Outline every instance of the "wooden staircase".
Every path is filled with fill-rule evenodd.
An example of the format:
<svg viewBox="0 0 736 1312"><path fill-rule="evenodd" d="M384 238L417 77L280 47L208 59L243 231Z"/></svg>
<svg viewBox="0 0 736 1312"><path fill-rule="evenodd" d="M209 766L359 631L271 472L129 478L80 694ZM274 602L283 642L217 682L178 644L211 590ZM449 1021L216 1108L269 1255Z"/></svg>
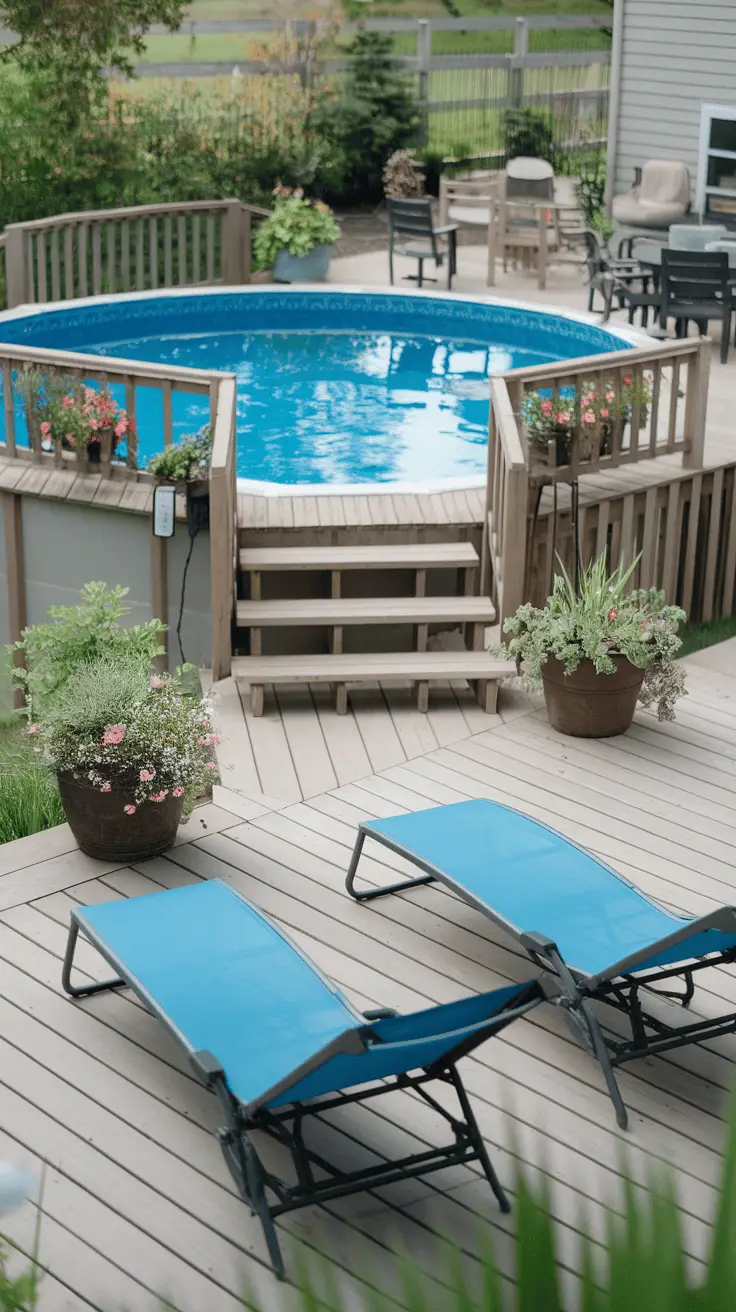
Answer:
<svg viewBox="0 0 736 1312"><path fill-rule="evenodd" d="M245 594L236 606L237 645L249 653L233 658L233 674L250 684L253 715L263 715L265 686L288 683L329 683L335 687L337 713L348 713L347 684L400 679L416 683L418 710L427 711L430 680L466 679L476 686L479 703L489 712L495 712L498 680L516 672L511 663L494 659L484 650L484 629L495 622L495 609L490 598L475 594L480 561L475 547L467 542L445 541L425 544L395 542L379 545L248 546L239 550L240 593ZM462 632L465 646L459 650L429 650L432 626ZM437 595L426 589L432 571L452 572L456 585L454 593ZM400 570L411 580L412 594L398 592L386 582ZM364 586L370 570L378 582L367 581L367 590L378 595L362 595L356 576L363 575ZM405 644L407 631L412 634L411 650L390 649L403 638ZM368 640L375 648L367 651L345 650ZM280 644L289 650L263 650Z"/></svg>

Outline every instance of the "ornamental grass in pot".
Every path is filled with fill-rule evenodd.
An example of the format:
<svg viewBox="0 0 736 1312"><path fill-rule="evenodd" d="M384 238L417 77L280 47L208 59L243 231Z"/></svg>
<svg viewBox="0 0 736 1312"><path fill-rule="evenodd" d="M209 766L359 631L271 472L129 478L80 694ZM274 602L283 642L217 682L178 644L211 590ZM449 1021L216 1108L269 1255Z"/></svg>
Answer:
<svg viewBox="0 0 736 1312"><path fill-rule="evenodd" d="M674 701L684 693L684 673L675 660L681 645L677 627L687 618L679 607L666 604L664 593L656 588L627 590L639 557L626 569L621 565L609 575L605 553L583 571L576 589L563 567L554 580L552 593L542 609L524 603L503 627L509 637L505 650L531 684L542 685L551 726L565 735L585 737L613 737L628 730L638 701L645 706L656 705L659 720L674 720Z"/></svg>
<svg viewBox="0 0 736 1312"><path fill-rule="evenodd" d="M21 651L27 668L13 667L13 680L24 689L29 720L28 733L44 766L55 772L67 820L82 851L97 858L124 862L152 857L172 846L181 817L216 778L210 704L188 691L183 680L186 667L173 676L158 674L152 664L161 651L160 636L165 627L157 620L132 626L121 623L130 611L124 604L125 588L108 589L101 582L84 585L80 605L49 608L50 622L31 626L9 652Z"/></svg>

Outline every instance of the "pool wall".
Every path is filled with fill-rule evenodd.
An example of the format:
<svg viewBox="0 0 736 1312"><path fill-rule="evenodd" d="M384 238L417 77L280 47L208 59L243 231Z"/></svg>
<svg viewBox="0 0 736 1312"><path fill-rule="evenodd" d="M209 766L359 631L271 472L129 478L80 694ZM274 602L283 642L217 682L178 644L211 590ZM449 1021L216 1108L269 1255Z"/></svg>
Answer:
<svg viewBox="0 0 736 1312"><path fill-rule="evenodd" d="M652 343L648 336L637 330L601 328L595 316L486 296L475 297L444 292L418 293L412 290L314 287L289 288L256 286L247 288L178 289L89 298L43 306L28 306L0 313L0 341L70 351L88 348L91 341L100 346L127 338L170 334L177 328L185 333L190 320L193 333L205 320L208 333L249 326L263 330L284 328L285 318L290 329L318 331L322 329L443 335L491 341L499 335L507 346L524 346L531 336L540 348L563 361ZM288 484L239 479L240 490L267 496L363 493L426 492L484 484L484 474L414 483Z"/></svg>
<svg viewBox="0 0 736 1312"><path fill-rule="evenodd" d="M142 622L152 618L151 516L30 495L21 495L27 624L44 622L49 605L77 603L82 585L89 580L101 580L111 587L119 584L129 588L130 623ZM188 574L182 636L186 659L206 667L211 664L210 569L209 534L204 531L197 535ZM178 523L175 536L167 542L168 618L172 667L180 661L175 635L183 570L189 543L185 523ZM5 552L4 497L0 495L0 647L11 641Z"/></svg>

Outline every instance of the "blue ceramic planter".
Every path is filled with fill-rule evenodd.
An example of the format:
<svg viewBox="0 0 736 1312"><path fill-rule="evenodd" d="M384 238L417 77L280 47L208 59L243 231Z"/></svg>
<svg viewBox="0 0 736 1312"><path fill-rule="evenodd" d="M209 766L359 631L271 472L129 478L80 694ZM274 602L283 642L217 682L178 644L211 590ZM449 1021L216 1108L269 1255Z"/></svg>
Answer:
<svg viewBox="0 0 736 1312"><path fill-rule="evenodd" d="M273 281L285 283L319 281L325 278L331 259L332 245L316 246L305 255L293 255L283 248L278 252L273 269Z"/></svg>

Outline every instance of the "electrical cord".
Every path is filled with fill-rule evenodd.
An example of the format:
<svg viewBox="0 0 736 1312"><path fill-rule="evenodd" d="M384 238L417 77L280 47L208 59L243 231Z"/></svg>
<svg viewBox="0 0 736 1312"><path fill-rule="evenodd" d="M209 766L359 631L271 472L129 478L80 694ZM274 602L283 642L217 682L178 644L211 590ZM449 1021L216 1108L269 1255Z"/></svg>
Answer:
<svg viewBox="0 0 736 1312"><path fill-rule="evenodd" d="M194 542L201 526L198 522L193 532L189 531L190 543L183 571L180 604L176 630L177 638L181 659L182 665L186 664L186 660L183 649L181 634L181 630L183 618L187 578L189 567L193 552Z"/></svg>

